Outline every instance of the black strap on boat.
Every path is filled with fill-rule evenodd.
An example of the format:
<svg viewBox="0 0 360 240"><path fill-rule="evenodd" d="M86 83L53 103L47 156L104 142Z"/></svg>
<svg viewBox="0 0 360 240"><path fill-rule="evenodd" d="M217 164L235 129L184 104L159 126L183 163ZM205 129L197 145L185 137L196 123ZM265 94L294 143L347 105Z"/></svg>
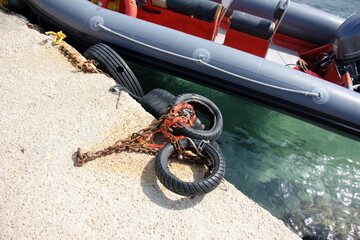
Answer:
<svg viewBox="0 0 360 240"><path fill-rule="evenodd" d="M151 10L144 7L145 4L146 6L147 2L146 0L136 0L137 7L146 12L156 14L161 14L161 12L156 10Z"/></svg>
<svg viewBox="0 0 360 240"><path fill-rule="evenodd" d="M161 12L156 10L152 10L145 8L142 6L138 6L139 8L146 12L156 14L161 14Z"/></svg>

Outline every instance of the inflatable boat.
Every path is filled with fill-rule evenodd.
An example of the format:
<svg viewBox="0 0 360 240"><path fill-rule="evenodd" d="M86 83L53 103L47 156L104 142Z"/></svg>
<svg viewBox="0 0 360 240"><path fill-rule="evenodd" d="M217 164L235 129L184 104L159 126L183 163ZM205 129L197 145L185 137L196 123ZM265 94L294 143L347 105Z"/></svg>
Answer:
<svg viewBox="0 0 360 240"><path fill-rule="evenodd" d="M359 140L360 129L360 12L346 20L310 7L285 0L237 0L231 1L185 0L54 0L22 0L41 18L89 46L102 42L110 46L121 55L195 82L273 108Z"/></svg>

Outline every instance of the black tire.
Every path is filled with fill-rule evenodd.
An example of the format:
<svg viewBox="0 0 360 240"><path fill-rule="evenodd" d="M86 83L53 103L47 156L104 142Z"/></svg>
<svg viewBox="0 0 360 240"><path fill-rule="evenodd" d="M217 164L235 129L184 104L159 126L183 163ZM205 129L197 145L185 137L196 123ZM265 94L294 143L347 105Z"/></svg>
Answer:
<svg viewBox="0 0 360 240"><path fill-rule="evenodd" d="M202 154L208 156L213 165L213 169L210 175L201 180L193 182L186 182L179 179L172 174L168 168L167 164L170 157L172 155L177 151L172 144L168 144L160 151L156 158L155 163L155 169L156 175L161 183L167 188L171 191L177 194L185 196L192 196L205 194L215 189L221 182L224 177L226 164L222 153L220 153L212 146L208 144L203 148ZM192 145L188 139L182 139L181 142L185 149L193 149ZM192 141L198 146L201 141L196 139Z"/></svg>
<svg viewBox="0 0 360 240"><path fill-rule="evenodd" d="M139 97L143 96L143 91L141 85L132 71L125 62L112 48L102 42L91 47L85 51L84 55L87 59L91 59L97 61L99 65L98 67L103 71L111 76L118 83L122 86L127 87L128 91L135 95Z"/></svg>
<svg viewBox="0 0 360 240"><path fill-rule="evenodd" d="M176 98L174 95L167 91L163 89L153 89L140 98L138 101L146 111L153 115L154 117L158 119L159 118L163 115L168 113L171 108L175 103ZM205 126L204 126L199 118L196 118L193 125L193 128L203 130L205 129Z"/></svg>
<svg viewBox="0 0 360 240"><path fill-rule="evenodd" d="M180 136L186 136L192 138L192 139L215 140L221 135L223 127L223 118L221 113L217 106L210 100L200 95L196 94L192 94L185 94L179 95L176 99L175 104L182 102L187 102L194 107L196 112L198 111L202 113L210 122L209 128L202 128L188 127L181 123L180 122L181 128L174 128L174 134Z"/></svg>
<svg viewBox="0 0 360 240"><path fill-rule="evenodd" d="M194 121L193 126L192 126L194 129L203 130L205 129L205 125L202 123L200 119L196 117Z"/></svg>
<svg viewBox="0 0 360 240"><path fill-rule="evenodd" d="M220 147L217 142L216 140L212 141L210 143L217 151L223 155L223 154Z"/></svg>
<svg viewBox="0 0 360 240"><path fill-rule="evenodd" d="M163 89L153 89L146 94L138 100L139 102L146 111L153 115L157 119L168 112L175 102L175 96L169 92Z"/></svg>

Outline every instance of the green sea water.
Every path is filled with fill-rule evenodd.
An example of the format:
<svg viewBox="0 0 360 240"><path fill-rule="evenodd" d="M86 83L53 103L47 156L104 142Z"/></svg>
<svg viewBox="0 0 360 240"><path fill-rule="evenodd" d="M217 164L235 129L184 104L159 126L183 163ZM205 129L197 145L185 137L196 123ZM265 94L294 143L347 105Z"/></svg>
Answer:
<svg viewBox="0 0 360 240"><path fill-rule="evenodd" d="M216 103L221 110L224 117L224 130L218 141L227 161L227 170L226 179L233 184L246 195L266 208L274 215L279 218L300 235L314 233L334 239L346 239L347 235L359 240L360 232L360 217L358 211L360 207L360 158L359 153L360 143L283 114L205 87L137 65L132 64L131 67L142 83L145 91L155 88L164 88L175 94L193 92L206 96Z"/></svg>
<svg viewBox="0 0 360 240"><path fill-rule="evenodd" d="M163 88L175 94L193 92L206 96L216 103L221 110L224 117L224 130L218 141L227 161L227 170L226 179L237 187L242 192L268 210L275 216L281 219L294 231L300 235L313 234L331 239L360 239L360 143L308 123L269 109L229 95L130 62L132 69L146 92L154 88ZM360 9L360 0L336 1L332 0L320 1L298 1L347 18Z"/></svg>

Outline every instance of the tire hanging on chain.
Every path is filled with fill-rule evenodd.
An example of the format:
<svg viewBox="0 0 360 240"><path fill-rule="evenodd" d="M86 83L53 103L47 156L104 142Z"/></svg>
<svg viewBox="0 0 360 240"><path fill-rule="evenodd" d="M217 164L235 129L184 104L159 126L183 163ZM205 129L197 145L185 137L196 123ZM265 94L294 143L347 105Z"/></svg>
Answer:
<svg viewBox="0 0 360 240"><path fill-rule="evenodd" d="M165 146L169 143L178 143L179 140L185 137L183 136L176 136L172 134L172 128L181 122L186 126L193 126L196 117L194 109L191 105L183 102L173 106L172 107L168 114L164 114L159 120L150 124L150 126L132 134L131 136L123 140L118 140L112 145L104 149L94 152L83 153L80 147L79 150L78 148L76 165L81 166L90 161L103 156L124 151L128 151L141 152L155 155ZM179 144L177 149L182 149Z"/></svg>
<svg viewBox="0 0 360 240"><path fill-rule="evenodd" d="M174 128L174 134L180 136L186 136L195 139L199 139L208 140L212 141L217 139L221 135L223 127L223 118L221 113L217 106L213 102L207 98L197 94L188 93L180 95L176 98L175 104L182 102L186 102L194 106L195 110L202 113L210 122L209 128L201 129L197 129L193 127L184 126L182 123L180 128Z"/></svg>
<svg viewBox="0 0 360 240"><path fill-rule="evenodd" d="M159 118L163 115L168 113L170 108L174 105L176 101L176 97L171 93L163 89L161 89L157 88L150 91L138 100L144 109L158 119ZM195 129L204 130L205 128L204 124L202 124L201 120L198 118L196 118L192 127Z"/></svg>
<svg viewBox="0 0 360 240"><path fill-rule="evenodd" d="M167 188L173 192L180 195L187 196L193 196L205 194L215 189L221 182L224 177L225 173L225 168L226 164L222 153L209 144L206 144L203 149L202 153L208 160L209 174L202 179L192 182L186 182L181 180L171 173L168 167L168 162L170 157L175 154L176 150L173 144L168 144L162 149L156 157L155 164L155 171L156 175L161 183ZM180 140L181 145L183 146L185 150L190 150L194 148L194 147L189 139L185 138ZM197 147L202 142L196 139L192 141Z"/></svg>
<svg viewBox="0 0 360 240"><path fill-rule="evenodd" d="M221 182L224 177L225 171L225 159L220 149L215 140L211 144L202 140L186 138L183 136L173 136L173 127L178 126L181 122L183 126L193 126L196 116L195 111L193 106L186 102L181 102L172 107L168 114L162 115L160 119L156 122L123 140L119 140L109 147L93 152L83 152L79 147L76 156L75 165L82 166L89 161L115 153L124 151L141 152L154 155L157 155L155 163L155 171L158 178L162 184L170 190L178 194L186 196L192 196L205 194L215 189ZM172 174L168 167L168 162L170 158L174 157L177 152L179 159L191 161L204 165L209 169L202 179L192 182L186 182L179 179ZM165 137L162 143L157 143L155 139L157 133Z"/></svg>
<svg viewBox="0 0 360 240"><path fill-rule="evenodd" d="M96 61L99 65L98 67L106 73L110 75L114 80L122 86L126 87L129 92L139 97L143 96L143 91L140 84L138 80L132 71L125 62L112 48L102 42L91 47L85 51L84 55L87 59L91 59Z"/></svg>
<svg viewBox="0 0 360 240"><path fill-rule="evenodd" d="M158 88L150 91L138 100L139 102L145 110L151 114L157 119L161 117L163 115L168 113L171 107L175 104L175 100L176 98L174 95L167 91L163 89L158 89Z"/></svg>

